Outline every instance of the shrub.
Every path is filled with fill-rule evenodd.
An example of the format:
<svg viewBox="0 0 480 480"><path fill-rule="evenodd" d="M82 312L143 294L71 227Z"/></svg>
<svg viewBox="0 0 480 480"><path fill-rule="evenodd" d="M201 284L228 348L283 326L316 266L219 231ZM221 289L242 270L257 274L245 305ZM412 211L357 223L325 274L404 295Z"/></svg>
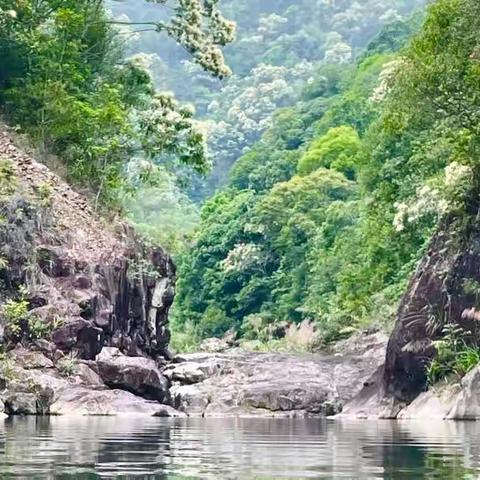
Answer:
<svg viewBox="0 0 480 480"><path fill-rule="evenodd" d="M19 300L15 300L11 299L6 302L3 306L3 314L6 320L6 325L9 331L15 336L19 335L22 330L22 322L27 321L29 302L23 298Z"/></svg>
<svg viewBox="0 0 480 480"><path fill-rule="evenodd" d="M16 178L12 163L12 162L7 159L0 157L0 198L5 196L7 197L11 195L14 191L16 186Z"/></svg>
<svg viewBox="0 0 480 480"><path fill-rule="evenodd" d="M451 377L455 377L459 380L480 363L480 347L476 344L469 344L466 339L470 332L468 332L461 327L450 323L445 326L443 330L443 339L435 341L436 355L428 367L427 372L427 377L429 385L433 385L440 381L446 380Z"/></svg>
<svg viewBox="0 0 480 480"><path fill-rule="evenodd" d="M8 382L11 382L15 380L17 376L15 369L15 365L13 359L4 352L0 352L0 377Z"/></svg>
<svg viewBox="0 0 480 480"><path fill-rule="evenodd" d="M3 315L6 321L6 326L12 337L18 340L24 335L28 340L33 340L45 338L49 338L54 330L58 328L62 323L64 319L56 318L49 322L44 321L29 311L29 303L25 296L26 292L21 289L21 295L18 300L10 299L6 301L2 308Z"/></svg>
<svg viewBox="0 0 480 480"><path fill-rule="evenodd" d="M72 376L77 372L78 364L77 354L71 353L62 358L57 362L56 367L59 372L63 376L68 377Z"/></svg>

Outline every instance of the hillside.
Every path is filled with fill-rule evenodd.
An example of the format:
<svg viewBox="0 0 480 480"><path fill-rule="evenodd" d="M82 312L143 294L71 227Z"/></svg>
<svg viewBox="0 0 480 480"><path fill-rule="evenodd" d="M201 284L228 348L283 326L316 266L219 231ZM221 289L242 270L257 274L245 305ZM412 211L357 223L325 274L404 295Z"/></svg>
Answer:
<svg viewBox="0 0 480 480"><path fill-rule="evenodd" d="M86 377L79 381L85 394L88 385L97 391L104 383L99 379L90 386L93 374L82 361L94 359L106 347L113 347L133 357L141 356L139 370L149 357L160 359L168 354L167 349L169 338L167 315L173 296L175 269L170 259L161 249L144 246L126 223L108 222L95 213L88 199L77 193L59 177L16 146L3 124L0 131L1 191L0 205L2 214L0 229L1 246L0 251L2 292L1 335L2 343L8 350L1 362L2 379L9 392L4 398L7 411L14 413L36 413L35 407L47 409L51 403L63 402L63 394L72 388L73 377L81 372ZM106 405L101 408L136 408L134 398L125 397L126 405L108 406L108 389L104 385ZM156 363L151 359L150 371L156 373ZM62 408L75 408L67 402ZM26 378L31 378L30 384L23 383ZM47 368L45 375L38 369ZM123 397L117 392L112 395ZM161 398L167 394L164 389Z"/></svg>

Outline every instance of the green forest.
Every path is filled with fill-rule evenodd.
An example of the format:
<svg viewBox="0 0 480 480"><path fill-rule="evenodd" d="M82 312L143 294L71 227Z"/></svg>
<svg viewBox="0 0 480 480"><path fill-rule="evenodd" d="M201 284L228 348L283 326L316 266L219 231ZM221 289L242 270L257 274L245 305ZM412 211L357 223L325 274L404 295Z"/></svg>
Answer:
<svg viewBox="0 0 480 480"><path fill-rule="evenodd" d="M439 221L444 215L462 215L475 186L478 139L478 39L472 35L480 6L468 1L437 1L427 10L385 26L356 57L356 62L321 63L300 90L295 105L277 110L261 139L234 164L226 186L204 204L200 226L180 260L176 321L180 330L201 338L222 334L233 328L244 338L278 347L289 323L313 322L319 331L315 342L327 343L347 335L359 328L373 327L389 329L393 324L398 302Z"/></svg>
<svg viewBox="0 0 480 480"><path fill-rule="evenodd" d="M180 0L171 9L162 1L43 0L36 2L0 0L0 105L3 119L38 152L38 157L92 198L99 211L129 219L146 237L170 250L177 264L177 293L171 321L174 349L192 349L200 340L232 332L260 348L286 348L285 331L300 324L312 326L311 347L327 344L363 328L391 329L400 297L440 220L446 216L462 217L478 192L478 160L480 113L480 4L474 0L438 0L427 5L419 0L312 1Z"/></svg>

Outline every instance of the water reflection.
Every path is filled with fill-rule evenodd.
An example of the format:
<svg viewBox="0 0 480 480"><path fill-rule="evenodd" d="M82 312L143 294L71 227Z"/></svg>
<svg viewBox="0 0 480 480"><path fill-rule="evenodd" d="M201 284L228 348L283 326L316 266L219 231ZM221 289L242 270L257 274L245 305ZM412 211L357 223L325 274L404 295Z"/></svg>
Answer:
<svg viewBox="0 0 480 480"><path fill-rule="evenodd" d="M452 479L480 479L480 424L440 422L357 422L345 421L246 419L175 419L171 420L137 417L54 417L50 418L15 418L0 422L0 478L57 479L141 478L146 479L321 479Z"/></svg>

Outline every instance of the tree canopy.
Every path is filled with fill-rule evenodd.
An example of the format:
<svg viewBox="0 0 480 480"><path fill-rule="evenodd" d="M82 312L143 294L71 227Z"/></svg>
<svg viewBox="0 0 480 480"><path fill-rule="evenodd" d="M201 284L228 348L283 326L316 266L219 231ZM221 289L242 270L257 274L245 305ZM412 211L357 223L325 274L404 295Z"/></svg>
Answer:
<svg viewBox="0 0 480 480"><path fill-rule="evenodd" d="M325 342L363 325L391 325L398 300L441 217L454 214L461 223L477 196L479 84L478 39L479 4L472 0L440 0L429 6L423 26L418 18L386 26L367 47L354 68L340 62L317 69L300 94L295 105L275 112L260 141L234 164L227 188L207 203L192 247L181 259L178 303L175 321L180 325L189 325L199 337L222 333L233 327L246 338L268 339L277 331L273 326L306 320L315 321ZM418 33L411 27L418 24Z"/></svg>

